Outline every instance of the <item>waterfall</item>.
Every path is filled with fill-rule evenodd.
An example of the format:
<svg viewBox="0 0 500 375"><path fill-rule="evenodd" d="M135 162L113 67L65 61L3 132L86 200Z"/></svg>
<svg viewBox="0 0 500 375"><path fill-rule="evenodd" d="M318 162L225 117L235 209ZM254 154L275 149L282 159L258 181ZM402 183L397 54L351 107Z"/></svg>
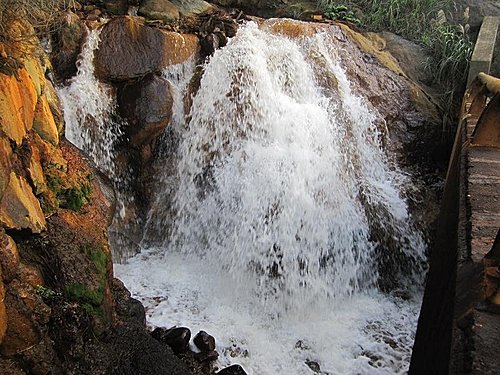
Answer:
<svg viewBox="0 0 500 375"><path fill-rule="evenodd" d="M175 197L176 217L172 236L165 239L166 252L178 251L202 256L221 272L228 273L237 281L248 285L249 278L264 302L280 310L326 298L336 299L376 285L379 276L375 247L388 245L374 240L373 227L394 239L398 247L397 251L416 267L423 258L425 247L420 235L412 228L407 206L399 191L406 178L387 157L381 147L381 135L364 101L352 93L349 82L333 51L328 49L328 36L320 33L299 43L260 30L254 23L240 29L237 37L224 49L217 51L205 68L200 88L193 101L189 124L183 134L179 150L178 176L180 181ZM310 55L324 62L320 68L334 74L339 86L327 93L317 82L315 69L310 62Z"/></svg>
<svg viewBox="0 0 500 375"><path fill-rule="evenodd" d="M419 290L425 270L425 241L415 228L405 198L405 189L412 181L383 146L390 142L379 115L353 90L330 36L322 32L292 40L249 22L203 65L203 75L188 114L185 97L195 70L194 61L164 69L163 76L171 82L174 103L172 123L161 137L157 152L155 198L145 224L142 253L115 267L115 272L146 308L148 324L162 326L186 325L194 329L205 329L216 336L220 367L234 361L243 364L250 374L310 374L315 362L324 374L383 374L404 373L408 369L420 300ZM94 79L92 61L100 34L92 30L84 47L76 75L68 86L59 89L64 104L67 138L87 152L102 170L114 173L114 148L121 136L120 121L114 113L115 101L112 89ZM409 297L405 300L379 290L382 285L384 290L404 289Z"/></svg>
<svg viewBox="0 0 500 375"><path fill-rule="evenodd" d="M122 134L119 121L116 121L115 109L117 104L111 87L95 79L93 62L94 52L97 48L100 40L100 29L88 30L88 36L82 48L82 52L77 63L77 75L71 79L68 85L58 88L58 92L64 110L65 130L65 136L71 142L89 155L98 168L113 178L115 177L114 158L114 146Z"/></svg>
<svg viewBox="0 0 500 375"><path fill-rule="evenodd" d="M243 365L250 374L311 374L316 363L324 374L398 374L407 372L419 308L421 282L425 271L425 241L413 224L405 198L405 186L412 183L381 145L388 143L378 113L369 110L365 100L354 93L329 35L322 33L293 40L273 34L251 22L240 28L236 36L205 63L199 89L193 99L187 124L182 121L173 126L175 156L171 155L161 183L166 194L159 194L149 221L144 244L157 244L123 265L116 265L116 273L146 306L148 322L155 326L188 325L192 330L205 329L218 339L219 367L235 362ZM405 300L380 292L380 284L407 291L411 299Z"/></svg>

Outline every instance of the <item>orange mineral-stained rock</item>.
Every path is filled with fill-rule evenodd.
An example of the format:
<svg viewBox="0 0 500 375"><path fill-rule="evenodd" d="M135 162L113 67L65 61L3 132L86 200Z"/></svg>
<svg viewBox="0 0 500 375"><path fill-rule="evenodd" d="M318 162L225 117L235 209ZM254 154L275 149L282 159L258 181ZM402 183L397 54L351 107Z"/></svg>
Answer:
<svg viewBox="0 0 500 375"><path fill-rule="evenodd" d="M164 35L163 56L162 67L167 67L172 65L181 64L193 56L197 56L200 50L199 38L193 34L182 34L174 32L170 32L162 31Z"/></svg>
<svg viewBox="0 0 500 375"><path fill-rule="evenodd" d="M26 134L32 127L34 113L37 101L37 94L35 86L32 81L30 76L24 67L18 70L16 75L7 75L0 73L0 128L8 137L19 145L21 144L23 139Z"/></svg>
<svg viewBox="0 0 500 375"><path fill-rule="evenodd" d="M59 142L59 132L52 113L50 107L47 97L43 95L39 97L38 102L36 106L33 123L33 127L38 134L39 134L41 138L52 143L53 145L57 145Z"/></svg>
<svg viewBox="0 0 500 375"><path fill-rule="evenodd" d="M0 203L0 224L7 228L16 229L30 228L33 233L39 233L46 228L46 221L39 202L33 193L31 187L24 178L16 175L15 172L11 172L9 185L4 194Z"/></svg>

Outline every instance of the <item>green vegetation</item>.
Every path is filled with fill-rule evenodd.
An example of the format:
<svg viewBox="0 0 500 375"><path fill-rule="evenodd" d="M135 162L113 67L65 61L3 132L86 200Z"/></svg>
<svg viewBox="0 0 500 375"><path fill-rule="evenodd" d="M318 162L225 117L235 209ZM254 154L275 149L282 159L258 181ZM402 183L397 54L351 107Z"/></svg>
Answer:
<svg viewBox="0 0 500 375"><path fill-rule="evenodd" d="M329 5L324 12L324 16L329 19L334 20L342 21L346 21L351 23L357 25L361 24L361 21L355 16L354 12L344 5Z"/></svg>
<svg viewBox="0 0 500 375"><path fill-rule="evenodd" d="M40 285L38 285L35 287L35 291L37 295L38 295L45 300L49 300L53 299L59 295L60 294L47 287Z"/></svg>
<svg viewBox="0 0 500 375"><path fill-rule="evenodd" d="M66 293L70 299L80 303L95 307L99 307L103 301L104 293L104 283L102 283L97 290L93 290L86 288L83 284L77 283L70 283L66 288Z"/></svg>
<svg viewBox="0 0 500 375"><path fill-rule="evenodd" d="M63 178L57 170L57 173L50 173L46 175L48 187L55 197L55 200L47 199L46 201L52 203L44 205L47 207L47 211L51 212L57 210L58 207L69 209L75 211L79 211L86 203L90 202L91 193L92 193L91 185L92 175L88 175L80 181L75 182L72 186L68 180ZM54 172L56 171L52 170L50 171Z"/></svg>
<svg viewBox="0 0 500 375"><path fill-rule="evenodd" d="M346 7L344 11L359 17L361 25L372 31L390 31L425 47L430 56L424 67L433 81L428 83L442 89L443 95L442 101L446 110L446 122L450 120L456 112L465 86L468 68L473 46L465 31L467 27L451 24L447 19L453 5L453 0L321 0L317 2L325 11L325 16L329 17L331 10L337 9L341 6ZM467 24L468 19L462 21Z"/></svg>
<svg viewBox="0 0 500 375"><path fill-rule="evenodd" d="M100 275L105 279L107 267L108 258L106 254L102 248L90 245L84 245L81 249L82 253L83 253L93 262L97 269Z"/></svg>

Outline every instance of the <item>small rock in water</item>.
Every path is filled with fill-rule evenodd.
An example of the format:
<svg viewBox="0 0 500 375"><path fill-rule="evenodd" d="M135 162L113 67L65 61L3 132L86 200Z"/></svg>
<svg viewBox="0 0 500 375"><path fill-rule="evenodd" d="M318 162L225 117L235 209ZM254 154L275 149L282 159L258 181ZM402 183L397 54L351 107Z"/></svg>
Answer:
<svg viewBox="0 0 500 375"><path fill-rule="evenodd" d="M302 340L298 340L295 345L295 349L305 350L309 350L310 349Z"/></svg>
<svg viewBox="0 0 500 375"><path fill-rule="evenodd" d="M319 363L315 361L306 360L305 362L308 367L314 372L316 373L320 373L321 371L321 369Z"/></svg>
<svg viewBox="0 0 500 375"><path fill-rule="evenodd" d="M239 365L232 365L228 367L227 367L216 373L216 375L247 375L247 374L243 368Z"/></svg>
<svg viewBox="0 0 500 375"><path fill-rule="evenodd" d="M204 331L202 330L195 336L193 341L196 346L203 352L210 352L215 350L215 338Z"/></svg>
<svg viewBox="0 0 500 375"><path fill-rule="evenodd" d="M219 355L214 349L213 351L196 353L194 354L194 358L199 362L204 362L213 361L217 360L217 359Z"/></svg>
<svg viewBox="0 0 500 375"><path fill-rule="evenodd" d="M191 337L191 333L189 329L185 327L174 327L169 329L158 327L151 333L152 337L159 341L169 345L176 354L184 352L188 350L189 346L189 341Z"/></svg>

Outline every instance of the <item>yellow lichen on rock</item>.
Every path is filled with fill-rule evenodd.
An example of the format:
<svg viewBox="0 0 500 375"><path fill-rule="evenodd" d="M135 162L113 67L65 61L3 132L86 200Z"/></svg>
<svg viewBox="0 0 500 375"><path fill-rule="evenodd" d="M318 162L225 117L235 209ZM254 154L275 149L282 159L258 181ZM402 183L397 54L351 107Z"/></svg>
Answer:
<svg viewBox="0 0 500 375"><path fill-rule="evenodd" d="M385 41L378 34L370 33L362 34L353 30L347 25L339 23L339 25L344 33L363 51L376 57L378 61L393 72L402 76L407 77L396 60L389 52L384 50L385 46Z"/></svg>
<svg viewBox="0 0 500 375"><path fill-rule="evenodd" d="M41 95L44 89L45 81L45 69L41 66L40 62L36 60L33 56L29 56L31 57L25 59L24 65L33 83L36 92L38 97Z"/></svg>
<svg viewBox="0 0 500 375"><path fill-rule="evenodd" d="M25 68L20 68L15 75L7 75L0 73L0 128L8 137L19 145L21 144L23 139L26 134L32 127L34 113L37 101L37 95L35 87L30 76Z"/></svg>
<svg viewBox="0 0 500 375"><path fill-rule="evenodd" d="M62 134L64 130L64 118L62 113L60 100L54 87L51 81L46 79L43 94L47 99L49 106L59 134Z"/></svg>
<svg viewBox="0 0 500 375"><path fill-rule="evenodd" d="M55 145L59 144L59 132L52 113L50 107L47 97L45 95L41 95L38 100L34 114L33 127L38 134L39 134L41 138Z"/></svg>
<svg viewBox="0 0 500 375"><path fill-rule="evenodd" d="M18 176L13 172L11 172L9 185L4 194L0 206L0 224L7 228L16 229L22 229L29 228L33 233L38 233L46 229L46 221L39 202L34 195L30 186L24 178Z"/></svg>

